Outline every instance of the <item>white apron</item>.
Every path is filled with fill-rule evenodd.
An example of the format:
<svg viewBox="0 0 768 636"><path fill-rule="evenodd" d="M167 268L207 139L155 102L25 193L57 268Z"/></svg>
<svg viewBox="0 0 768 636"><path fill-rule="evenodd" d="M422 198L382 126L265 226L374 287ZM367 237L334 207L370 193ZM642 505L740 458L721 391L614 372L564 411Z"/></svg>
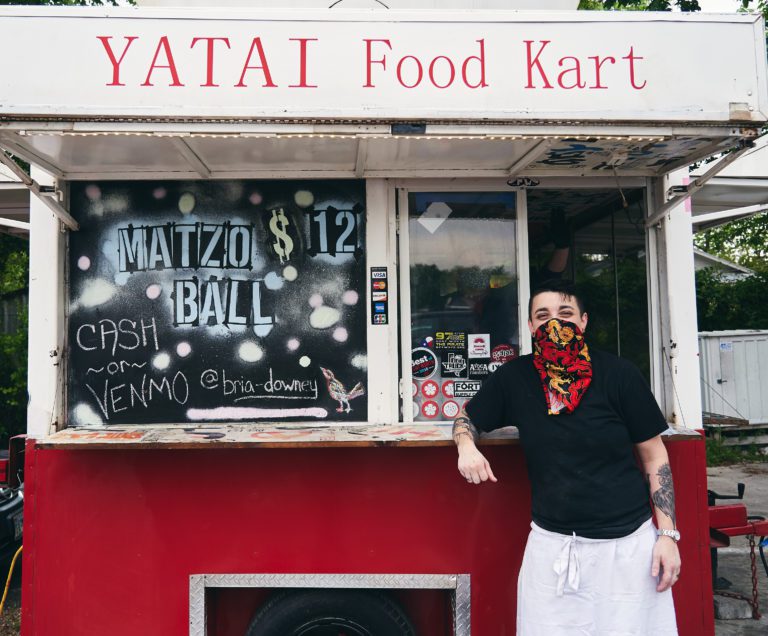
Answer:
<svg viewBox="0 0 768 636"><path fill-rule="evenodd" d="M652 552L657 537L653 523L649 520L632 534L618 539L602 540L570 536L547 531L532 522L518 582L517 636L678 636L671 590L660 593L656 591L657 579L651 576Z"/></svg>

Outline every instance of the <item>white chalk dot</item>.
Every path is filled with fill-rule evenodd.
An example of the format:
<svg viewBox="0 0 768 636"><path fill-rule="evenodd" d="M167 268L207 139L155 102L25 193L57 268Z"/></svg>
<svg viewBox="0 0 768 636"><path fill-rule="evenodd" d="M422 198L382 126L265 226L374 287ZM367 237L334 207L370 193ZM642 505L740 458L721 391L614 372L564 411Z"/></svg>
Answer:
<svg viewBox="0 0 768 636"><path fill-rule="evenodd" d="M163 370L167 369L170 363L170 357L168 353L162 352L156 355L152 360L152 364L155 368L159 370Z"/></svg>
<svg viewBox="0 0 768 636"><path fill-rule="evenodd" d="M183 214L188 214L192 212L195 206L196 202L194 195L190 193L185 193L180 196L178 204L179 211Z"/></svg>
<svg viewBox="0 0 768 636"><path fill-rule="evenodd" d="M299 361L299 364L303 367L308 367L311 363L311 359L307 356L302 356Z"/></svg>
<svg viewBox="0 0 768 636"><path fill-rule="evenodd" d="M342 298L343 303L347 305L356 305L359 299L359 295L357 291L353 290L348 290L343 293Z"/></svg>
<svg viewBox="0 0 768 636"><path fill-rule="evenodd" d="M323 297L319 294L313 294L308 301L309 305L314 308L320 308L323 304Z"/></svg>
<svg viewBox="0 0 768 636"><path fill-rule="evenodd" d="M162 187L158 187L153 190L153 197L156 199L162 199L166 197L167 193L167 192L166 188Z"/></svg>
<svg viewBox="0 0 768 636"><path fill-rule="evenodd" d="M85 426L103 426L103 421L99 415L93 410L91 406L85 403L80 403L73 409L74 415L78 425Z"/></svg>
<svg viewBox="0 0 768 636"><path fill-rule="evenodd" d="M86 195L92 202L101 198L101 191L98 185L93 184L87 186L85 190Z"/></svg>
<svg viewBox="0 0 768 636"><path fill-rule="evenodd" d="M351 364L357 368L363 370L367 369L367 356L363 354L357 354L351 358Z"/></svg>
<svg viewBox="0 0 768 636"><path fill-rule="evenodd" d="M288 350L291 351L295 351L299 348L300 344L300 341L296 338L292 338L287 341L286 345Z"/></svg>
<svg viewBox="0 0 768 636"><path fill-rule="evenodd" d="M186 357L190 354L192 349L190 343L184 341L177 344L176 349L177 354L181 357Z"/></svg>
<svg viewBox="0 0 768 636"><path fill-rule="evenodd" d="M104 208L106 211L119 213L127 211L130 205L130 201L126 196L120 195L113 195L105 198L104 203Z"/></svg>
<svg viewBox="0 0 768 636"><path fill-rule="evenodd" d="M104 205L100 202L95 202L90 206L90 211L91 215L95 216L100 217L104 214Z"/></svg>
<svg viewBox="0 0 768 636"><path fill-rule="evenodd" d="M155 299L159 297L161 293L162 289L159 284L150 284L146 290L146 294L149 299Z"/></svg>
<svg viewBox="0 0 768 636"><path fill-rule="evenodd" d="M78 301L85 307L94 307L102 304L110 300L116 292L116 288L105 280L99 279L95 279L87 282L83 287L83 291Z"/></svg>
<svg viewBox="0 0 768 636"><path fill-rule="evenodd" d="M273 272L269 272L264 279L264 283L267 288L271 290L278 290L282 288L284 284L283 280L277 273Z"/></svg>
<svg viewBox="0 0 768 636"><path fill-rule="evenodd" d="M342 327L337 327L333 332L333 338L339 342L343 342L347 341L348 337L348 332L346 328Z"/></svg>
<svg viewBox="0 0 768 636"><path fill-rule="evenodd" d="M294 266L290 265L284 268L283 273L283 277L285 280L290 282L296 280L298 273L297 269Z"/></svg>
<svg viewBox="0 0 768 636"><path fill-rule="evenodd" d="M330 327L336 323L341 317L340 311L334 308L325 306L322 306L315 309L310 315L309 321L311 326L316 329L325 329Z"/></svg>
<svg viewBox="0 0 768 636"><path fill-rule="evenodd" d="M252 341L246 341L241 344L238 349L238 354L241 359L246 362L258 362L263 356L263 351L259 345Z"/></svg>
<svg viewBox="0 0 768 636"><path fill-rule="evenodd" d="M91 264L90 259L86 256L82 256L77 260L77 265L80 270L85 271L89 269Z"/></svg>
<svg viewBox="0 0 768 636"><path fill-rule="evenodd" d="M258 192L253 192L249 197L249 201L254 205L259 205L263 200L263 199L262 195Z"/></svg>
<svg viewBox="0 0 768 636"><path fill-rule="evenodd" d="M294 196L294 200L297 206L304 208L311 206L314 202L314 196L312 192L305 190L301 190L296 192Z"/></svg>

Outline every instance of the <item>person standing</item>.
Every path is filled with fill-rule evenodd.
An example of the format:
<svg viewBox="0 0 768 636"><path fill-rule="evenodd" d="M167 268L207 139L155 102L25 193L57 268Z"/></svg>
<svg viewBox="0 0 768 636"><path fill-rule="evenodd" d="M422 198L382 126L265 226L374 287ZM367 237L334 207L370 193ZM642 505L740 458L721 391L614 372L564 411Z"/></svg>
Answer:
<svg viewBox="0 0 768 636"><path fill-rule="evenodd" d="M660 434L669 427L640 371L629 362L607 353L589 350L584 335L589 319L578 291L567 281L550 281L531 294L528 326L534 341L534 353L507 362L492 375L454 421L453 436L458 448L458 471L472 485L497 480L487 460L477 448L478 430L487 432L504 426L517 426L526 460L532 495L532 522L518 581L517 636L606 636L611 635L672 636L677 634L671 588L680 576L681 563L678 548L673 481L667 453ZM657 529L651 524L654 511Z"/></svg>

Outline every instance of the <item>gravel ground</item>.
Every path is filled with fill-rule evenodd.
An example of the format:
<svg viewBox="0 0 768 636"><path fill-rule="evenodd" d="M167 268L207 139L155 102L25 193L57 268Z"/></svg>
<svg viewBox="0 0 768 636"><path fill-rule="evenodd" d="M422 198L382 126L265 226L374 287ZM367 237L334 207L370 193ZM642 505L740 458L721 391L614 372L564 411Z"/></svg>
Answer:
<svg viewBox="0 0 768 636"><path fill-rule="evenodd" d="M744 499L749 515L760 515L768 517L768 463L760 463L708 468L708 488L720 494L736 494L736 483L743 482L746 486ZM729 590L750 597L752 588L748 542L745 537L732 538L731 547L719 550L718 575L732 582ZM757 555L759 604L764 617L760 620L715 620L716 636L768 636L768 577ZM725 500L717 503L736 503Z"/></svg>

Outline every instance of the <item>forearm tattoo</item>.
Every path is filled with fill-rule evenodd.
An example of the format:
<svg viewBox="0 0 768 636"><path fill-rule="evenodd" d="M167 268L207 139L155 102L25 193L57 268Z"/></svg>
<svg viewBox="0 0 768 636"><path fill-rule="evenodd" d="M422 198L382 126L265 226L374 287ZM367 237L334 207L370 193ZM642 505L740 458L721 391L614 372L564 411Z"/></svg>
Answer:
<svg viewBox="0 0 768 636"><path fill-rule="evenodd" d="M659 467L657 474L659 481L659 488L653 492L651 496L655 507L664 513L671 519L674 527L676 527L675 498L671 468L669 464L665 463ZM650 486L650 473L647 477Z"/></svg>
<svg viewBox="0 0 768 636"><path fill-rule="evenodd" d="M475 442L478 440L479 436L477 429L466 416L462 414L454 420L452 434L453 440L457 445L461 436L470 436Z"/></svg>

